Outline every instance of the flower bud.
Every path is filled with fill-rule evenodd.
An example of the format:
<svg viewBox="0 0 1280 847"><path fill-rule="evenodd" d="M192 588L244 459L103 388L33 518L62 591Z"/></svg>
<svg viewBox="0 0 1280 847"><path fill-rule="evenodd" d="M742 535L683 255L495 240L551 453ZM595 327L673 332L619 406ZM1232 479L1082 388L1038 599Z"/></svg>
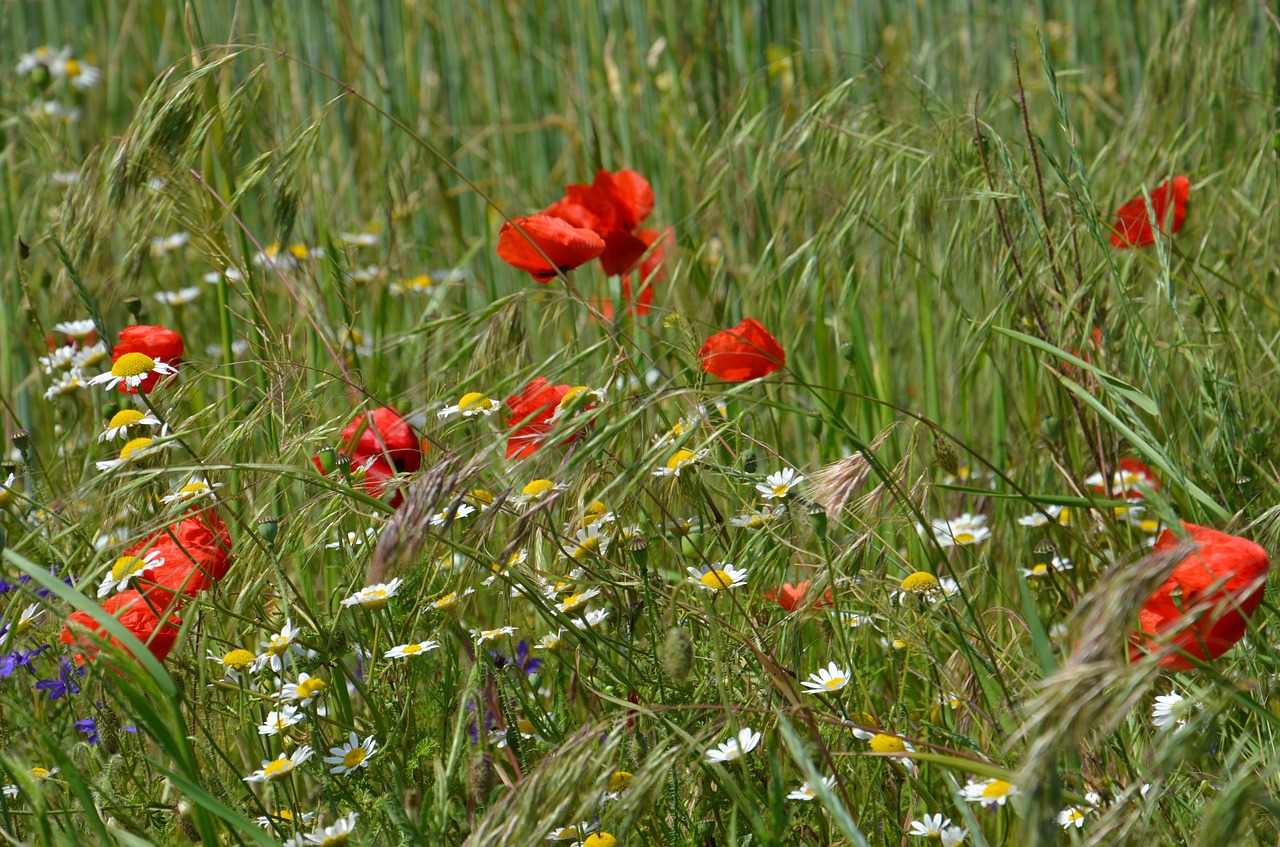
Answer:
<svg viewBox="0 0 1280 847"><path fill-rule="evenodd" d="M327 446L320 449L317 456L322 472L326 475L333 473L336 468L336 453L333 447Z"/></svg>
<svg viewBox="0 0 1280 847"><path fill-rule="evenodd" d="M273 544L278 534L279 525L277 516L266 516L258 520L258 531L263 540L269 544Z"/></svg>
<svg viewBox="0 0 1280 847"><path fill-rule="evenodd" d="M124 304L130 315L137 319L139 318L142 312L142 301L137 295L130 295L124 299Z"/></svg>

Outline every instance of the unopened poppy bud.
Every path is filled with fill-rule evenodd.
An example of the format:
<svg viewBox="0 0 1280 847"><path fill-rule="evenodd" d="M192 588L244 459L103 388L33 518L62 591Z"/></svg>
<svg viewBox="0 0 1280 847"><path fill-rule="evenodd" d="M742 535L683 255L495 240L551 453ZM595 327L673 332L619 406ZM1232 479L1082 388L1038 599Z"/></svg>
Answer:
<svg viewBox="0 0 1280 847"><path fill-rule="evenodd" d="M337 470L345 477L351 473L351 457L344 452L338 452L336 460Z"/></svg>
<svg viewBox="0 0 1280 847"><path fill-rule="evenodd" d="M468 771L468 789L472 802L479 804L486 802L496 784L497 778L496 771L490 754L486 751L473 760Z"/></svg>
<svg viewBox="0 0 1280 847"><path fill-rule="evenodd" d="M142 301L137 295L130 295L124 299L124 304L128 312L136 319L140 317L142 310Z"/></svg>
<svg viewBox="0 0 1280 847"><path fill-rule="evenodd" d="M663 645L662 658L663 666L669 676L678 683L683 684L687 681L692 668L693 660L693 642L688 633L680 627L673 627L668 631Z"/></svg>
<svg viewBox="0 0 1280 847"><path fill-rule="evenodd" d="M11 441L15 448L25 455L29 445L29 432L24 429L14 432L10 437Z"/></svg>
<svg viewBox="0 0 1280 847"><path fill-rule="evenodd" d="M934 455L937 465L949 475L954 477L959 475L959 463L957 455L949 440L942 436L938 436L934 443Z"/></svg>
<svg viewBox="0 0 1280 847"><path fill-rule="evenodd" d="M336 452L334 448L330 446L325 446L319 451L317 456L322 472L326 475L333 473L336 468Z"/></svg>
<svg viewBox="0 0 1280 847"><path fill-rule="evenodd" d="M278 534L278 518L274 516L267 516L262 518L258 522L258 530L261 537L269 544L273 544Z"/></svg>
<svg viewBox="0 0 1280 847"><path fill-rule="evenodd" d="M1061 439L1063 428L1062 419L1057 416L1050 415L1043 418L1040 424L1040 433L1046 440L1052 443L1059 443Z"/></svg>

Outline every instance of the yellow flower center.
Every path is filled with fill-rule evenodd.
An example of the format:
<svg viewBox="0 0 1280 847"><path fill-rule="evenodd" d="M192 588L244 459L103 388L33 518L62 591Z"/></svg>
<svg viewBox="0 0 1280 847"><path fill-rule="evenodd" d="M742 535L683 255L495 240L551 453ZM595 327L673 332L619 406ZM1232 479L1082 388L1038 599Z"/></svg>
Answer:
<svg viewBox="0 0 1280 847"><path fill-rule="evenodd" d="M538 479L531 482L524 487L522 492L526 497L535 498L543 495L555 487L552 481L544 479Z"/></svg>
<svg viewBox="0 0 1280 847"><path fill-rule="evenodd" d="M117 559L112 568L112 574L113 580L118 581L127 576L142 570L145 564L143 558L127 555Z"/></svg>
<svg viewBox="0 0 1280 847"><path fill-rule="evenodd" d="M611 793L616 793L625 790L629 787L632 780L632 773L624 771L619 771L612 774L609 778L607 785L607 791Z"/></svg>
<svg viewBox="0 0 1280 847"><path fill-rule="evenodd" d="M714 569L704 574L700 579L700 583L704 586L718 591L727 589L731 587L734 581L727 572L718 569Z"/></svg>
<svg viewBox="0 0 1280 847"><path fill-rule="evenodd" d="M1011 783L997 779L990 782L983 790L982 797L990 799L997 799L1006 796L1013 787Z"/></svg>
<svg viewBox="0 0 1280 847"><path fill-rule="evenodd" d="M416 654L422 651L422 647L418 644L409 644L402 646L401 651L404 654Z"/></svg>
<svg viewBox="0 0 1280 847"><path fill-rule="evenodd" d="M482 405L487 406L491 402L483 393L477 392L469 392L460 399L458 405L459 410L463 411L467 411L477 406Z"/></svg>
<svg viewBox="0 0 1280 847"><path fill-rule="evenodd" d="M694 458L694 452L682 449L675 452L666 463L666 467L671 470L676 470L691 462Z"/></svg>
<svg viewBox="0 0 1280 847"><path fill-rule="evenodd" d="M34 777L41 779L47 778L50 774L50 770L38 766L30 768L29 773Z"/></svg>
<svg viewBox="0 0 1280 847"><path fill-rule="evenodd" d="M766 525L767 521L763 515L759 514L751 514L746 522L746 528L759 529Z"/></svg>
<svg viewBox="0 0 1280 847"><path fill-rule="evenodd" d="M1066 816L1067 821L1072 822L1080 820L1084 817L1083 811L1078 808L1067 809Z"/></svg>
<svg viewBox="0 0 1280 847"><path fill-rule="evenodd" d="M589 598L585 598L582 593L575 593L564 600L562 604L565 611L570 611L586 603Z"/></svg>
<svg viewBox="0 0 1280 847"><path fill-rule="evenodd" d="M971 533L962 531L954 535L955 542L959 544L965 544L973 542L975 539L975 535Z"/></svg>
<svg viewBox="0 0 1280 847"><path fill-rule="evenodd" d="M843 687L847 680L842 676L836 675L827 680L822 684L829 690L837 690Z"/></svg>
<svg viewBox="0 0 1280 847"><path fill-rule="evenodd" d="M286 775L293 769L293 763L289 758L281 757L268 763L263 769L264 777L269 780L277 779Z"/></svg>
<svg viewBox="0 0 1280 847"><path fill-rule="evenodd" d="M790 484L779 484L772 487L772 493L776 496L783 496L789 492Z"/></svg>
<svg viewBox="0 0 1280 847"><path fill-rule="evenodd" d="M300 260L308 258L310 252L309 248L302 244L295 244L288 247L289 252L296 258Z"/></svg>
<svg viewBox="0 0 1280 847"><path fill-rule="evenodd" d="M81 75L82 69L78 60L70 59L65 62L65 69L66 75L70 78L75 78Z"/></svg>
<svg viewBox="0 0 1280 847"><path fill-rule="evenodd" d="M425 289L433 287L434 281L429 275L423 274L405 280L400 284L404 287L414 289Z"/></svg>
<svg viewBox="0 0 1280 847"><path fill-rule="evenodd" d="M600 546L600 538L595 536L589 536L578 543L573 555L574 559L590 553L598 551Z"/></svg>
<svg viewBox="0 0 1280 847"><path fill-rule="evenodd" d="M1140 522L1139 527L1144 533L1153 534L1159 530L1159 521L1152 519L1145 519Z"/></svg>
<svg viewBox="0 0 1280 847"><path fill-rule="evenodd" d="M1031 570L1034 575L1039 576L1047 575L1049 571L1047 564L1035 564Z"/></svg>
<svg viewBox="0 0 1280 847"><path fill-rule="evenodd" d="M472 505L480 507L487 506L491 506L495 500L494 494L484 489L475 489L470 492L468 498Z"/></svg>
<svg viewBox="0 0 1280 847"><path fill-rule="evenodd" d="M896 736L883 733L878 733L868 741L871 751L878 753L900 753L905 752L906 748L903 740Z"/></svg>
<svg viewBox="0 0 1280 847"><path fill-rule="evenodd" d="M114 377L133 377L147 373L156 367L156 361L151 357L139 352L130 352L121 356L113 363L111 372Z"/></svg>
<svg viewBox="0 0 1280 847"><path fill-rule="evenodd" d="M322 679L310 677L309 678L297 684L296 691L299 699L309 699L321 693L326 688L326 682Z"/></svg>
<svg viewBox="0 0 1280 847"><path fill-rule="evenodd" d="M276 817L281 820L287 822L292 822L293 818L293 814L291 810L283 809L276 812Z"/></svg>
<svg viewBox="0 0 1280 847"><path fill-rule="evenodd" d="M1059 513L1057 517L1058 523L1065 525L1070 525L1072 522L1072 514L1070 509L1064 507Z"/></svg>
<svg viewBox="0 0 1280 847"><path fill-rule="evenodd" d="M440 608L456 605L458 603L459 599L456 593L452 592L445 595L437 600L435 605Z"/></svg>
<svg viewBox="0 0 1280 847"><path fill-rule="evenodd" d="M344 754L342 761L343 766L349 769L353 768L361 764L367 757L367 751L361 746L357 746Z"/></svg>
<svg viewBox="0 0 1280 847"><path fill-rule="evenodd" d="M196 496L210 491L210 486L205 482L201 481L186 484L177 491L178 495L184 499Z"/></svg>
<svg viewBox="0 0 1280 847"><path fill-rule="evenodd" d="M588 390L586 386L574 386L565 394L560 402L559 407L562 411L571 407L574 402Z"/></svg>
<svg viewBox="0 0 1280 847"><path fill-rule="evenodd" d="M282 655L290 647L290 639L284 637L279 635L274 635L270 640L267 650L268 654L274 656Z"/></svg>
<svg viewBox="0 0 1280 847"><path fill-rule="evenodd" d="M145 416L141 412L131 409L124 409L116 413L109 422L108 429L116 429L131 426L140 422Z"/></svg>
<svg viewBox="0 0 1280 847"><path fill-rule="evenodd" d="M225 654L223 658L223 664L237 670L243 670L251 664L255 658L254 654L247 650L243 649L235 649Z"/></svg>
<svg viewBox="0 0 1280 847"><path fill-rule="evenodd" d="M120 461L127 461L131 459L135 453L144 450L152 443L152 439L147 437L140 437L128 441L122 448L119 455Z"/></svg>
<svg viewBox="0 0 1280 847"><path fill-rule="evenodd" d="M612 835L606 832L601 832L590 835L582 843L582 847L615 847L616 843L616 838Z"/></svg>
<svg viewBox="0 0 1280 847"><path fill-rule="evenodd" d="M935 576L926 572L914 572L903 579L900 587L902 591L914 594L926 593L937 589L939 584Z"/></svg>

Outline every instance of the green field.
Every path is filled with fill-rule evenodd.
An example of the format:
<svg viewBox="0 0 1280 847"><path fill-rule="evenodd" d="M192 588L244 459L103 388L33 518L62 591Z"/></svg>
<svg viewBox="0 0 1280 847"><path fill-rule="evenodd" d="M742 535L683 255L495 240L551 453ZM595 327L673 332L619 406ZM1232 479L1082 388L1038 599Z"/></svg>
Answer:
<svg viewBox="0 0 1280 847"><path fill-rule="evenodd" d="M0 465L0 834L9 844L613 845L920 845L1263 845L1280 843L1280 665L1265 551L1280 549L1279 388L1280 17L1270 3L715 2L711 0L402 0L0 3L0 382L7 444ZM542 279L509 263L516 250Z"/></svg>

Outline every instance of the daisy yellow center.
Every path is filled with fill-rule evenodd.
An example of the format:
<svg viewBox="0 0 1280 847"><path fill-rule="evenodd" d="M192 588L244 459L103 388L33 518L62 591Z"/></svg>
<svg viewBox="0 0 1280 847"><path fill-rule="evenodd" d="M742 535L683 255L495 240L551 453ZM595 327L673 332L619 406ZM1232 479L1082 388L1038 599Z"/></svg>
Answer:
<svg viewBox="0 0 1280 847"><path fill-rule="evenodd" d="M1077 808L1072 808L1067 811L1066 818L1069 822L1074 822L1080 820L1084 817L1083 811Z"/></svg>
<svg viewBox="0 0 1280 847"><path fill-rule="evenodd" d="M1032 573L1038 576L1047 575L1048 573L1048 566L1045 564L1035 564L1032 569Z"/></svg>
<svg viewBox="0 0 1280 847"><path fill-rule="evenodd" d="M297 259L306 259L310 253L309 248L302 244L295 244L288 248L289 252Z"/></svg>
<svg viewBox="0 0 1280 847"><path fill-rule="evenodd" d="M350 836L350 832L339 832L323 836L316 847L342 847L349 842Z"/></svg>
<svg viewBox="0 0 1280 847"><path fill-rule="evenodd" d="M32 767L29 772L32 776L41 779L46 778L50 775L50 771L46 768L38 767Z"/></svg>
<svg viewBox="0 0 1280 847"><path fill-rule="evenodd" d="M46 58L49 54L49 48L46 46L40 46L35 51L36 55L41 58Z"/></svg>
<svg viewBox="0 0 1280 847"><path fill-rule="evenodd" d="M445 595L435 602L438 607L445 607L457 604L458 600L457 594L452 592Z"/></svg>
<svg viewBox="0 0 1280 847"><path fill-rule="evenodd" d="M65 71L68 77L73 78L80 76L82 72L80 63L74 59L68 59L65 64Z"/></svg>
<svg viewBox="0 0 1280 847"><path fill-rule="evenodd" d="M422 651L422 647L418 644L409 644L404 646L400 649L403 654L416 654Z"/></svg>
<svg viewBox="0 0 1280 847"><path fill-rule="evenodd" d="M289 773L293 769L293 764L291 760L287 758L279 758L268 763L263 769L264 777L268 779L275 779L283 776Z"/></svg>
<svg viewBox="0 0 1280 847"><path fill-rule="evenodd" d="M678 469L693 460L694 456L693 452L688 450L679 450L674 453L666 463L667 468L673 470Z"/></svg>
<svg viewBox="0 0 1280 847"><path fill-rule="evenodd" d="M312 677L298 683L296 689L299 699L308 699L317 695L325 689L326 685L324 680Z"/></svg>
<svg viewBox="0 0 1280 847"><path fill-rule="evenodd" d="M349 769L360 765L367 757L367 752L363 747L357 746L344 754L342 761L343 766Z"/></svg>
<svg viewBox="0 0 1280 847"><path fill-rule="evenodd" d="M156 367L156 361L151 357L139 352L129 352L119 357L112 365L112 375L116 377L133 377L147 373Z"/></svg>
<svg viewBox="0 0 1280 847"><path fill-rule="evenodd" d="M293 818L293 813L287 809L283 809L276 812L276 817L281 820L287 822L292 822Z"/></svg>
<svg viewBox="0 0 1280 847"><path fill-rule="evenodd" d="M416 289L430 288L435 284L430 276L423 274L403 281L402 285L406 287Z"/></svg>
<svg viewBox="0 0 1280 847"><path fill-rule="evenodd" d="M1063 508L1057 516L1059 524L1068 525L1072 523L1072 516L1070 508Z"/></svg>
<svg viewBox="0 0 1280 847"><path fill-rule="evenodd" d="M902 753L906 750L904 741L896 736L883 733L879 733L872 737L868 742L871 750L877 753Z"/></svg>
<svg viewBox="0 0 1280 847"><path fill-rule="evenodd" d="M726 571L714 569L705 574L699 579L702 585L717 591L728 589L732 585L734 581Z"/></svg>
<svg viewBox="0 0 1280 847"><path fill-rule="evenodd" d="M757 514L751 514L746 522L746 527L753 529L758 529L764 527L767 521L764 516Z"/></svg>
<svg viewBox="0 0 1280 847"><path fill-rule="evenodd" d="M538 479L529 483L523 488L522 493L528 497L538 497L544 495L554 487L554 482L544 479Z"/></svg>
<svg viewBox="0 0 1280 847"><path fill-rule="evenodd" d="M586 602L588 598L584 598L581 593L577 593L563 600L563 605L566 611L574 609Z"/></svg>
<svg viewBox="0 0 1280 847"><path fill-rule="evenodd" d="M117 559L112 569L112 576L115 581L119 581L124 577L140 571L144 567L145 563L142 558L134 556L122 556Z"/></svg>
<svg viewBox="0 0 1280 847"><path fill-rule="evenodd" d="M607 513L607 507L604 502L597 500L587 505L584 512L589 516L598 517Z"/></svg>
<svg viewBox="0 0 1280 847"><path fill-rule="evenodd" d="M223 658L223 664L238 670L242 670L252 663L255 657L250 651L243 649L235 649L225 654Z"/></svg>
<svg viewBox="0 0 1280 847"><path fill-rule="evenodd" d="M632 773L624 771L619 771L612 774L609 778L607 785L607 790L611 793L616 793L625 790L629 787L632 780Z"/></svg>
<svg viewBox="0 0 1280 847"><path fill-rule="evenodd" d="M1142 531L1149 534L1153 534L1159 530L1159 521L1151 519L1146 519L1141 521L1139 525Z"/></svg>
<svg viewBox="0 0 1280 847"><path fill-rule="evenodd" d="M586 386L575 386L570 389L563 397L559 405L562 410L567 409L581 396L587 391Z"/></svg>
<svg viewBox="0 0 1280 847"><path fill-rule="evenodd" d="M107 428L115 429L126 427L138 424L145 416L137 410L125 409L116 413L111 419Z"/></svg>
<svg viewBox="0 0 1280 847"><path fill-rule="evenodd" d="M598 550L600 546L600 538L591 536L579 541L575 555L580 555Z"/></svg>
<svg viewBox="0 0 1280 847"><path fill-rule="evenodd" d="M902 591L915 594L926 593L937 589L939 584L937 578L932 574L925 572L915 572L903 579L900 587Z"/></svg>
<svg viewBox="0 0 1280 847"><path fill-rule="evenodd" d="M290 646L290 639L279 635L275 635L271 639L267 649L268 654L274 656L282 655Z"/></svg>
<svg viewBox="0 0 1280 847"><path fill-rule="evenodd" d="M476 505L483 506L489 506L493 504L495 499L493 494L484 489L476 489L471 491L469 496L471 501Z"/></svg>
<svg viewBox="0 0 1280 847"><path fill-rule="evenodd" d="M487 406L490 402L484 394L479 392L470 392L463 395L458 404L459 411L467 411L478 406Z"/></svg>
<svg viewBox="0 0 1280 847"><path fill-rule="evenodd" d="M785 483L772 486L772 493L777 496L781 496L787 494L791 485Z"/></svg>
<svg viewBox="0 0 1280 847"><path fill-rule="evenodd" d="M583 847L615 847L616 843L616 838L612 835L605 832L589 835L586 840L582 842Z"/></svg>
<svg viewBox="0 0 1280 847"><path fill-rule="evenodd" d="M204 493L210 490L207 483L203 482L194 482L183 486L179 489L178 494L184 497L189 497Z"/></svg>
<svg viewBox="0 0 1280 847"><path fill-rule="evenodd" d="M137 452L146 448L152 443L152 439L147 437L140 437L128 441L122 448L119 455L119 460L124 461L129 460Z"/></svg>
<svg viewBox="0 0 1280 847"><path fill-rule="evenodd" d="M988 799L998 799L1007 795L1013 787L1011 783L997 779L992 781L983 789L982 796Z"/></svg>
<svg viewBox="0 0 1280 847"><path fill-rule="evenodd" d="M847 681L842 675L835 675L823 682L823 685L830 690L837 690L843 687Z"/></svg>
<svg viewBox="0 0 1280 847"><path fill-rule="evenodd" d="M975 540L975 534L965 531L954 534L954 540L958 543L962 544L969 543Z"/></svg>

